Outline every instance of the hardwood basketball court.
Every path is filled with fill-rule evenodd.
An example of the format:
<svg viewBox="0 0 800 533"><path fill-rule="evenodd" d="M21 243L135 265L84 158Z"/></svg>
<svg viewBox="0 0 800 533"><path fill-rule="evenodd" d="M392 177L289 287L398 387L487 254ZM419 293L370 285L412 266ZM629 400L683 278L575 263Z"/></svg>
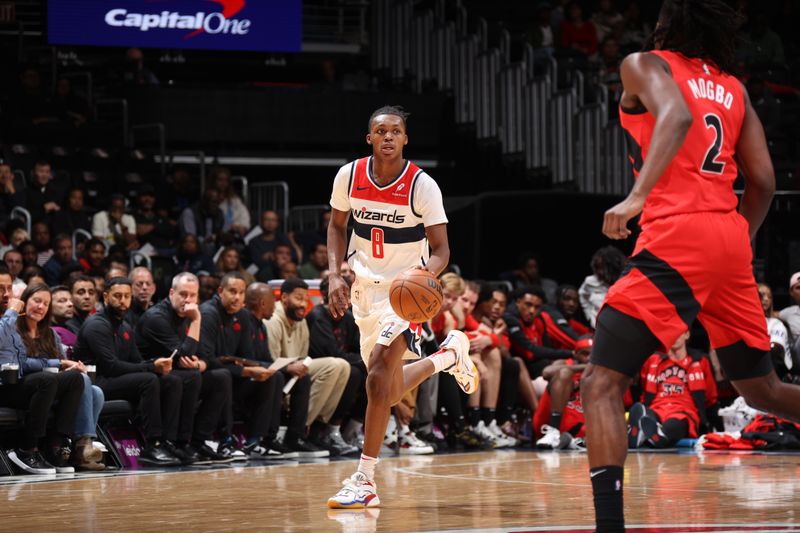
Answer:
<svg viewBox="0 0 800 533"><path fill-rule="evenodd" d="M384 506L376 511L330 511L324 502L353 471L355 460L276 464L267 466L197 467L177 472L151 471L0 478L0 496L3 502L2 531L103 531L126 532L159 531L364 531L591 531L594 522L586 453L519 450L425 456L383 458L378 468L379 493ZM711 531L800 531L800 455L709 453L634 453L629 456L625 477L625 501L629 528L646 532Z"/></svg>

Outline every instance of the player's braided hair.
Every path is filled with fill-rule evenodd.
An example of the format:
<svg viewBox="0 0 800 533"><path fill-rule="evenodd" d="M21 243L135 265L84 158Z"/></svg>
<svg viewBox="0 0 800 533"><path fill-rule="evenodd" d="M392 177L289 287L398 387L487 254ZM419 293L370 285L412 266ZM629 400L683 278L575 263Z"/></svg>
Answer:
<svg viewBox="0 0 800 533"><path fill-rule="evenodd" d="M729 4L729 0L665 0L660 13L658 26L644 45L643 50L648 51L656 48L656 43L660 43L660 49L676 51L688 57L701 58L714 64L722 71L732 72L735 63L736 41L736 34L743 21L742 15Z"/></svg>
<svg viewBox="0 0 800 533"><path fill-rule="evenodd" d="M367 132L371 130L372 121L379 115L393 115L397 116L401 118L405 127L407 119L410 115L402 106L396 105L388 105L380 108L374 111L371 115L368 124L368 128Z"/></svg>

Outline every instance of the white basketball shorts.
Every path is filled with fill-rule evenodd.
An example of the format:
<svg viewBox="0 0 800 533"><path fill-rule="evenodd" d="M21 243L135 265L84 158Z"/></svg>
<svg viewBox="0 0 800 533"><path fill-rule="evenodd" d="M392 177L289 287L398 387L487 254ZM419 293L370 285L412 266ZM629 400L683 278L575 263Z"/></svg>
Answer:
<svg viewBox="0 0 800 533"><path fill-rule="evenodd" d="M360 333L360 348L363 361L368 365L370 355L376 344L389 346L399 334L405 338L408 347L402 359L416 359L421 357L419 326L408 322L397 316L390 304L389 295L390 282L376 282L356 279L351 289L351 300L354 317Z"/></svg>

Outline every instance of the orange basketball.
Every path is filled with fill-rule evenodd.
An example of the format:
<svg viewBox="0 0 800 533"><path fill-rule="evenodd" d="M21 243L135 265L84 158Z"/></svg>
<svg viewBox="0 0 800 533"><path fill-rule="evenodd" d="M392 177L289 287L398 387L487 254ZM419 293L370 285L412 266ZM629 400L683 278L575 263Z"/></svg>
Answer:
<svg viewBox="0 0 800 533"><path fill-rule="evenodd" d="M418 323L426 321L436 315L440 310L443 297L441 284L430 271L412 268L397 275L392 282L390 289L390 303L393 309L399 317L413 323Z"/></svg>

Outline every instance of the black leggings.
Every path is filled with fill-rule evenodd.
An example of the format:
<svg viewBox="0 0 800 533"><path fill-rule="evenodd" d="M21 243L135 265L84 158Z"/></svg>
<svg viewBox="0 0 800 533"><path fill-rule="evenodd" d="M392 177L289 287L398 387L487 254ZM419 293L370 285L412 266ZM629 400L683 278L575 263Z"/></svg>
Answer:
<svg viewBox="0 0 800 533"><path fill-rule="evenodd" d="M366 388L365 388L367 372L365 365L362 362L357 364L351 364L349 378L336 409L330 420L339 423L347 416L352 418L363 419L366 407Z"/></svg>
<svg viewBox="0 0 800 533"><path fill-rule="evenodd" d="M68 436L73 434L75 417L84 388L84 380L79 371L58 372L60 373L37 372L24 376L18 384L0 386L0 405L28 410L18 444L21 449L28 450L36 448L39 440L46 432L46 424L51 407L55 404L55 422L56 430L60 435Z"/></svg>

